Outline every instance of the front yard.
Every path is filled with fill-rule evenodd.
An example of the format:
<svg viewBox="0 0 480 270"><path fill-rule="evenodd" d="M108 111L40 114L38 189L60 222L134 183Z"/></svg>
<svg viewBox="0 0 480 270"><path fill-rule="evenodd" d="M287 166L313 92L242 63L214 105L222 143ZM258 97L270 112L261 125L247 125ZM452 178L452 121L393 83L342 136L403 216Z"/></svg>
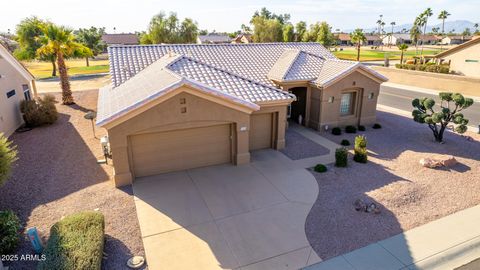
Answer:
<svg viewBox="0 0 480 270"><path fill-rule="evenodd" d="M337 136L324 132L320 133L329 139L338 143L343 139L347 139L353 144L355 135L365 134L368 140L369 160L367 164L355 163L350 156L348 168L339 168L329 165L326 173L313 173L319 185L319 195L306 221L306 233L310 243L319 256L324 260L378 241L480 203L480 163L480 135L471 133L466 133L474 139L470 141L463 136L447 132L445 136L445 145L434 142L432 133L427 126L418 124L408 118L380 111L376 114L383 128L376 130L367 125L367 131ZM429 169L421 166L418 160L437 154L453 155L459 163L451 168ZM381 207L381 214L358 212L354 210L354 202L358 199L375 203Z"/></svg>
<svg viewBox="0 0 480 270"><path fill-rule="evenodd" d="M0 190L0 209L11 209L18 214L25 228L36 226L46 241L51 226L65 216L84 210L97 210L105 214L105 227L106 239L102 269L127 269L126 262L132 255L144 255L143 247L131 188L118 189L113 186L110 180L112 170L109 165L97 165L97 159L103 159L99 139L93 137L90 121L83 118L87 110L96 110L97 90L74 92L77 105L70 106L56 105L59 112L59 119L54 125L34 129L24 133L15 133L11 138L18 147L19 160L14 167L12 176ZM5 263L13 269L34 269L37 263L33 261L19 261L12 263ZM17 252L19 256L23 254L33 254L32 246L24 237ZM104 134L97 129L97 138ZM57 100L61 100L60 94L56 94Z"/></svg>

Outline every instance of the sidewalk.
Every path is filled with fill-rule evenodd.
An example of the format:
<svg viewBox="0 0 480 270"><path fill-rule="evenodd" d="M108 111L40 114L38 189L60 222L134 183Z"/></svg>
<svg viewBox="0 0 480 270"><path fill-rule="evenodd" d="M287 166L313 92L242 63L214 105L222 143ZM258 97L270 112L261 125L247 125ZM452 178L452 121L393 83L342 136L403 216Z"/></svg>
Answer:
<svg viewBox="0 0 480 270"><path fill-rule="evenodd" d="M384 86L398 88L400 88L411 91L416 92L429 94L434 95L438 95L439 92L446 92L444 91L432 89L424 88L408 85L401 84L388 82L386 82L381 84ZM466 97L471 98L476 102L480 102L480 96L464 95ZM480 90L480 86L479 84L479 88Z"/></svg>
<svg viewBox="0 0 480 270"><path fill-rule="evenodd" d="M304 270L393 270L443 270L452 270L480 258L480 205L461 211L381 241L320 263L304 268Z"/></svg>

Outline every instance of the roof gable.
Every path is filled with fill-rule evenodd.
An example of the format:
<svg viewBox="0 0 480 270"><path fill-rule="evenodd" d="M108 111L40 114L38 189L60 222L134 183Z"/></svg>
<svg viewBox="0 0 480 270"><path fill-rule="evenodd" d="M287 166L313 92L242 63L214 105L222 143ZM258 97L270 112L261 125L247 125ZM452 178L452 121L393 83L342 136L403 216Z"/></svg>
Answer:
<svg viewBox="0 0 480 270"><path fill-rule="evenodd" d="M1 44L0 45L0 59L2 59L2 58L13 67L27 80L31 81L35 79L28 69L13 56L8 49Z"/></svg>

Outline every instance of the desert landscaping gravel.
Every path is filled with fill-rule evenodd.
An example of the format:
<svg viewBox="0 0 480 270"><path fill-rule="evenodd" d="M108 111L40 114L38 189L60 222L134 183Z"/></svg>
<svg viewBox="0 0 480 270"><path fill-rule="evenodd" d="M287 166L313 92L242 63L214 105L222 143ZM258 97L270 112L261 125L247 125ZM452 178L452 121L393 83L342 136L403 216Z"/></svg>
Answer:
<svg viewBox="0 0 480 270"><path fill-rule="evenodd" d="M312 157L318 156L325 155L329 153L328 149L318 144L298 133L292 130L287 129L285 135L285 148L280 151L288 157L293 160L297 160Z"/></svg>
<svg viewBox="0 0 480 270"><path fill-rule="evenodd" d="M96 110L97 90L73 92L77 105L71 106L58 105L59 120L53 125L34 129L23 133L16 133L10 137L18 147L19 159L14 168L12 176L0 190L0 209L11 209L17 213L26 228L36 226L44 240L48 239L50 227L64 216L80 211L97 209L105 215L106 229L105 255L102 269L128 269L125 262L133 255L145 256L131 188L116 189L110 180L112 176L112 168L108 165L97 165L97 159L103 159L99 138L105 132L100 129L96 129L97 138L94 138L90 121L83 118L87 110ZM6 264L12 269L35 269L36 261L18 261ZM28 240L23 238L16 254L33 254L33 250ZM56 93L57 100L61 100L60 94Z"/></svg>
<svg viewBox="0 0 480 270"><path fill-rule="evenodd" d="M319 195L306 220L306 235L312 247L323 260L339 255L378 241L480 203L480 135L469 132L470 140L463 136L449 132L445 133L445 144L434 142L432 133L426 125L421 125L408 118L379 111L377 117L383 128L375 130L367 126L367 131L338 136L322 133L327 138L338 143L344 138L353 142L355 135L365 134L368 140L369 160L367 164L354 163L350 155L348 168L337 168L330 164L326 173L313 173L319 185ZM428 169L419 164L419 159L439 154L444 155L453 155L459 163L451 168ZM380 206L381 214L375 214L355 211L353 204L358 198L366 202L373 202Z"/></svg>

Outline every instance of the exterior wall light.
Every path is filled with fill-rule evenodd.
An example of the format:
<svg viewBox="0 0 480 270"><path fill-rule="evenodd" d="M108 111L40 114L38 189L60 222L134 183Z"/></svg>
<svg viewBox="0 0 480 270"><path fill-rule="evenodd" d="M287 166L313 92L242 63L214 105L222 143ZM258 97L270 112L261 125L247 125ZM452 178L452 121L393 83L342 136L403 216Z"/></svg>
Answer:
<svg viewBox="0 0 480 270"><path fill-rule="evenodd" d="M330 98L329 96L328 103L333 103L334 102L334 98L332 95Z"/></svg>
<svg viewBox="0 0 480 270"><path fill-rule="evenodd" d="M374 97L374 93L369 93L368 98L369 99L373 99Z"/></svg>

